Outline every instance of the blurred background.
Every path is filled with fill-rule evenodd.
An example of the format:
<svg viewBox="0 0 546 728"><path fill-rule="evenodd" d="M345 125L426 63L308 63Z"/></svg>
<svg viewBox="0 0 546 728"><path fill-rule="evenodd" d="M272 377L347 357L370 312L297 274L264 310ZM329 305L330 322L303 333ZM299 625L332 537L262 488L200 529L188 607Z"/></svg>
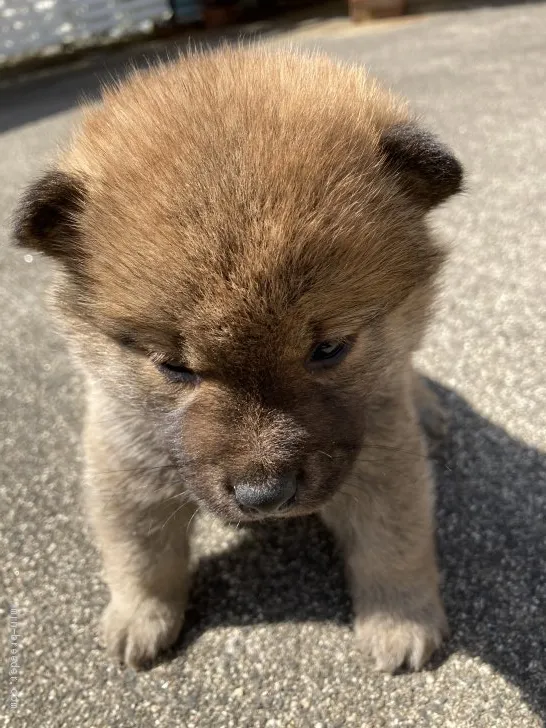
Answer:
<svg viewBox="0 0 546 728"><path fill-rule="evenodd" d="M111 728L163 726L189 728L541 728L546 718L546 239L546 3L439 0L353 0L324 4L287 0L0 0L0 615L7 626L0 643L1 669L8 679L0 685L0 726ZM136 674L109 663L98 644L95 625L108 598L80 508L82 385L43 303L53 275L49 263L40 256L10 246L10 216L23 187L49 163L77 119L80 100L98 98L102 84L139 66L187 52L190 47L242 39L252 42L315 49L367 66L381 81L407 97L426 125L453 147L466 169L466 191L434 214L430 224L451 249L439 310L418 361L450 413L450 430L436 459L438 542L444 597L453 636L423 673L391 677L373 673L353 644L350 607L340 557L316 518L237 532L203 516L195 536L194 581L185 625L177 646L152 671Z"/></svg>
<svg viewBox="0 0 546 728"><path fill-rule="evenodd" d="M54 56L60 53L70 53L86 47L132 40L140 36L162 36L182 33L188 29L226 27L236 23L270 19L289 16L292 21L304 23L316 18L341 17L350 16L354 22L412 14L507 4L505 0L336 0L318 3L307 0L89 0L82 2L75 0L0 0L0 64L9 64L30 58Z"/></svg>

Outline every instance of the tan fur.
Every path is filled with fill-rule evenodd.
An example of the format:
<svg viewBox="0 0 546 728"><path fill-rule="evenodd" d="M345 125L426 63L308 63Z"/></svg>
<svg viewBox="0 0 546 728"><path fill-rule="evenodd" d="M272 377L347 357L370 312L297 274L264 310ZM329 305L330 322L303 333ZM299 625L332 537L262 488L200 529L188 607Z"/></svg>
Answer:
<svg viewBox="0 0 546 728"><path fill-rule="evenodd" d="M419 164L407 163L402 171L389 166L383 135L391 128L414 123L406 107L355 68L341 66L321 56L308 57L256 49L225 49L134 75L118 87L105 90L101 104L88 109L57 169L78 185L62 197L67 219L58 220L57 204L22 217L19 241L44 249L63 263L56 298L76 358L85 370L88 389L86 500L113 598L103 620L105 641L111 653L130 665L140 666L174 641L180 628L187 591L188 531L198 503L230 521L243 517L233 497L234 482L273 477L288 470L302 474L295 506L284 517L318 511L343 544L354 598L357 637L381 669L394 670L404 663L418 670L447 629L439 595L433 540L433 483L419 420L419 407L429 398L413 375L411 356L422 338L443 253L429 236L424 216L431 205L422 195L428 183ZM354 341L351 352L336 368L314 371L304 363L315 343L342 338ZM182 362L201 377L198 384L172 384L156 367L162 361ZM44 227L39 223L46 214L54 219Z"/></svg>

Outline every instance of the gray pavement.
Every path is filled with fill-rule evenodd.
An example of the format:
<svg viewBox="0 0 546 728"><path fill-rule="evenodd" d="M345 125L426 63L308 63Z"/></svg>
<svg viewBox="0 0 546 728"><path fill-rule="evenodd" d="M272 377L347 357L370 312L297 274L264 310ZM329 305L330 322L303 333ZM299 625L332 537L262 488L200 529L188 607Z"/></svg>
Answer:
<svg viewBox="0 0 546 728"><path fill-rule="evenodd" d="M336 19L268 38L268 42L292 42L367 63L372 71L409 97L431 125L458 150L469 171L468 191L434 218L440 234L453 242L453 257L446 275L444 305L419 360L451 411L451 431L437 463L439 540L445 599L454 634L444 651L424 673L391 677L372 673L353 646L349 605L339 560L325 531L313 520L238 533L203 519L196 535L196 574L185 630L171 657L148 673L123 672L108 663L97 644L94 625L107 596L79 509L81 384L48 320L41 298L51 272L45 260L7 248L7 226L0 231L0 553L2 557L1 607L16 610L19 639L18 707L10 711L7 683L1 683L0 725L93 727L172 726L207 728L363 727L538 728L546 716L546 210L544 204L546 173L546 5L522 5L451 14L358 28ZM73 120L76 99L96 92L99 78L119 72L131 54L125 51L0 87L0 216L9 214L20 188L47 160ZM0 649L7 677L8 633Z"/></svg>

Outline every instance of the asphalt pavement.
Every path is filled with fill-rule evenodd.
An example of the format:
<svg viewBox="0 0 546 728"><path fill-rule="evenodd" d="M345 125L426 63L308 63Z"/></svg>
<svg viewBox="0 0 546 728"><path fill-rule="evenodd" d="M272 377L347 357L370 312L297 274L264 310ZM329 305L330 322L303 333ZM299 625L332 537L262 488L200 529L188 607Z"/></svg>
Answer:
<svg viewBox="0 0 546 728"><path fill-rule="evenodd" d="M107 597L80 510L82 385L44 309L43 294L51 275L49 264L38 256L9 248L7 219L22 185L42 168L74 120L78 98L95 95L101 80L120 73L130 59L174 49L172 44L99 56L0 85L0 422L0 602L7 624L0 649L3 673L0 726L110 728L176 726L183 728L383 728L398 727L479 728L539 728L546 717L546 132L546 4L517 5L447 13L358 27L341 18L267 32L265 42L292 42L367 64L371 71L410 99L429 125L456 149L468 170L467 192L434 216L437 232L452 244L453 254L445 276L443 304L419 361L451 412L451 430L437 458L439 545L444 597L453 633L444 650L423 673L391 677L372 672L353 645L350 607L339 558L325 530L313 519L239 532L202 518L195 537L195 577L185 629L175 650L153 670L139 674L110 665L97 643L95 625ZM15 674L8 675L13 650Z"/></svg>

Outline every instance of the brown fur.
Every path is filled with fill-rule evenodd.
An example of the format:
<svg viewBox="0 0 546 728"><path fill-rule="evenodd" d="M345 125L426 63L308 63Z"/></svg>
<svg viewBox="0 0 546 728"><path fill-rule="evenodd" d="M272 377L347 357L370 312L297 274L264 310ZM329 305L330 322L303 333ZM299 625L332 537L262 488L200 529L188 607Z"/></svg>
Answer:
<svg viewBox="0 0 546 728"><path fill-rule="evenodd" d="M88 390L86 500L113 598L104 616L104 637L110 652L137 667L174 641L181 626L187 589L188 526L199 503L228 520L244 519L232 491L238 482L265 483L288 471L298 473L299 490L293 507L278 516L319 512L345 548L355 607L357 637L381 669L393 670L405 663L417 670L441 640L447 626L439 597L433 540L433 487L417 408L428 396L415 381L410 357L422 338L443 253L427 233L426 211L458 190L462 171L450 152L417 126L405 106L357 70L322 58L252 49L224 49L135 75L118 87L106 90L101 104L85 111L80 128L56 168L29 190L17 215L17 241L45 251L62 264L56 297L76 357L85 371ZM305 361L319 341L351 340L350 354L334 368L312 369ZM191 383L172 383L157 367L163 361L181 362L200 377Z"/></svg>

